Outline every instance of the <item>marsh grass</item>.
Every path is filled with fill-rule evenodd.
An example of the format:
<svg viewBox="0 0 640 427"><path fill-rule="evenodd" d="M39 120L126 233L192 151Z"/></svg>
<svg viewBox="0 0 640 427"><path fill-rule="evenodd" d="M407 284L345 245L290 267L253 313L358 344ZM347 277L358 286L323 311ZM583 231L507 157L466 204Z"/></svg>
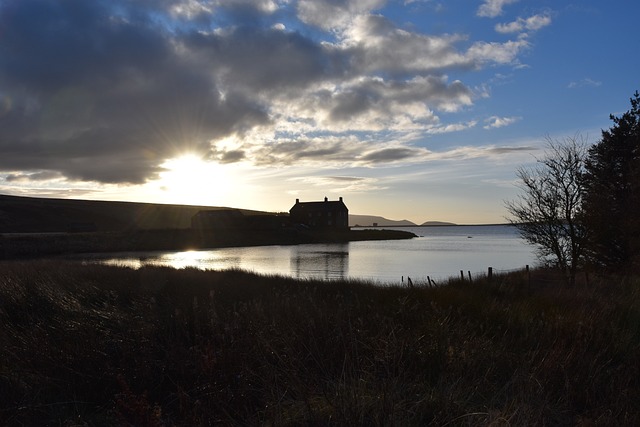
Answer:
<svg viewBox="0 0 640 427"><path fill-rule="evenodd" d="M640 288L638 280L593 279L568 290L550 271L534 271L531 282L522 272L476 280L472 284L453 280L443 286L406 288L351 281L321 281L259 276L239 271L211 272L150 267L137 270L99 265L45 261L1 263L0 278L0 424L17 425L423 425L640 425Z"/></svg>

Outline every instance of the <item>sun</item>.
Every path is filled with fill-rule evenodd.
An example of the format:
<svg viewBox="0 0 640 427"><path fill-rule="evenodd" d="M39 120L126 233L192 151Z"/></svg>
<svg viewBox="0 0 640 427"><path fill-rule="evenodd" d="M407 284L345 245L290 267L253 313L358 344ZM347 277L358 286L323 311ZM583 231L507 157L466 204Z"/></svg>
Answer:
<svg viewBox="0 0 640 427"><path fill-rule="evenodd" d="M161 165L164 170L160 175L159 183L163 191L167 203L204 205L219 204L229 191L231 181L229 172L220 164L204 160L195 154L186 154L168 160Z"/></svg>

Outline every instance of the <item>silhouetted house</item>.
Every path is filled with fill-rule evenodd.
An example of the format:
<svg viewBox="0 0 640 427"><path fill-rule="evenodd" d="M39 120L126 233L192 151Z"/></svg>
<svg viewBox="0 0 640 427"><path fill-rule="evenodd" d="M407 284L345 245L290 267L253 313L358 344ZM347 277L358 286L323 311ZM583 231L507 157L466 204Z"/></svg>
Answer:
<svg viewBox="0 0 640 427"><path fill-rule="evenodd" d="M241 211L230 209L221 209L219 210L212 210L200 211L193 216L191 220L191 225L192 229L209 230L224 230L237 229L243 227L245 224L245 217Z"/></svg>
<svg viewBox="0 0 640 427"><path fill-rule="evenodd" d="M341 197L336 201L330 201L325 197L324 201L310 202L301 202L297 198L295 204L290 210L290 219L292 224L303 224L311 228L325 228L348 229L348 210Z"/></svg>

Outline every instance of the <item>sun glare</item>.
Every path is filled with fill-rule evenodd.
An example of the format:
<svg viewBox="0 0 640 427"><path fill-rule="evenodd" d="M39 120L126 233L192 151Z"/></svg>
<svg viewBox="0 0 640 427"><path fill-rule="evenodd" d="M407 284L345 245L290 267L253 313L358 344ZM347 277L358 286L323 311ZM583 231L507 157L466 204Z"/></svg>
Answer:
<svg viewBox="0 0 640 427"><path fill-rule="evenodd" d="M229 192L231 180L221 164L205 161L196 155L189 154L167 160L162 166L166 171L162 172L159 181L168 203L205 205L220 204L224 196Z"/></svg>

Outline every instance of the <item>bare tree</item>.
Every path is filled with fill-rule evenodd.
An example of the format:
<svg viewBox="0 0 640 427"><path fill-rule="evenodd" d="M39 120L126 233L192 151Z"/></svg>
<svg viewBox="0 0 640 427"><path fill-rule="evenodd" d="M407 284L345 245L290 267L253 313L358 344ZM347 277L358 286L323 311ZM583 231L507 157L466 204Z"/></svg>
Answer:
<svg viewBox="0 0 640 427"><path fill-rule="evenodd" d="M537 247L537 254L542 261L559 267L570 285L574 285L576 273L583 254L587 230L581 224L583 198L584 193L583 182L584 165L587 154L587 144L581 136L577 135L560 141L547 137L544 157L537 160L537 165L530 168L519 167L516 174L520 180L519 186L523 192L518 198L505 204L511 216L508 220L518 228L523 238Z"/></svg>

